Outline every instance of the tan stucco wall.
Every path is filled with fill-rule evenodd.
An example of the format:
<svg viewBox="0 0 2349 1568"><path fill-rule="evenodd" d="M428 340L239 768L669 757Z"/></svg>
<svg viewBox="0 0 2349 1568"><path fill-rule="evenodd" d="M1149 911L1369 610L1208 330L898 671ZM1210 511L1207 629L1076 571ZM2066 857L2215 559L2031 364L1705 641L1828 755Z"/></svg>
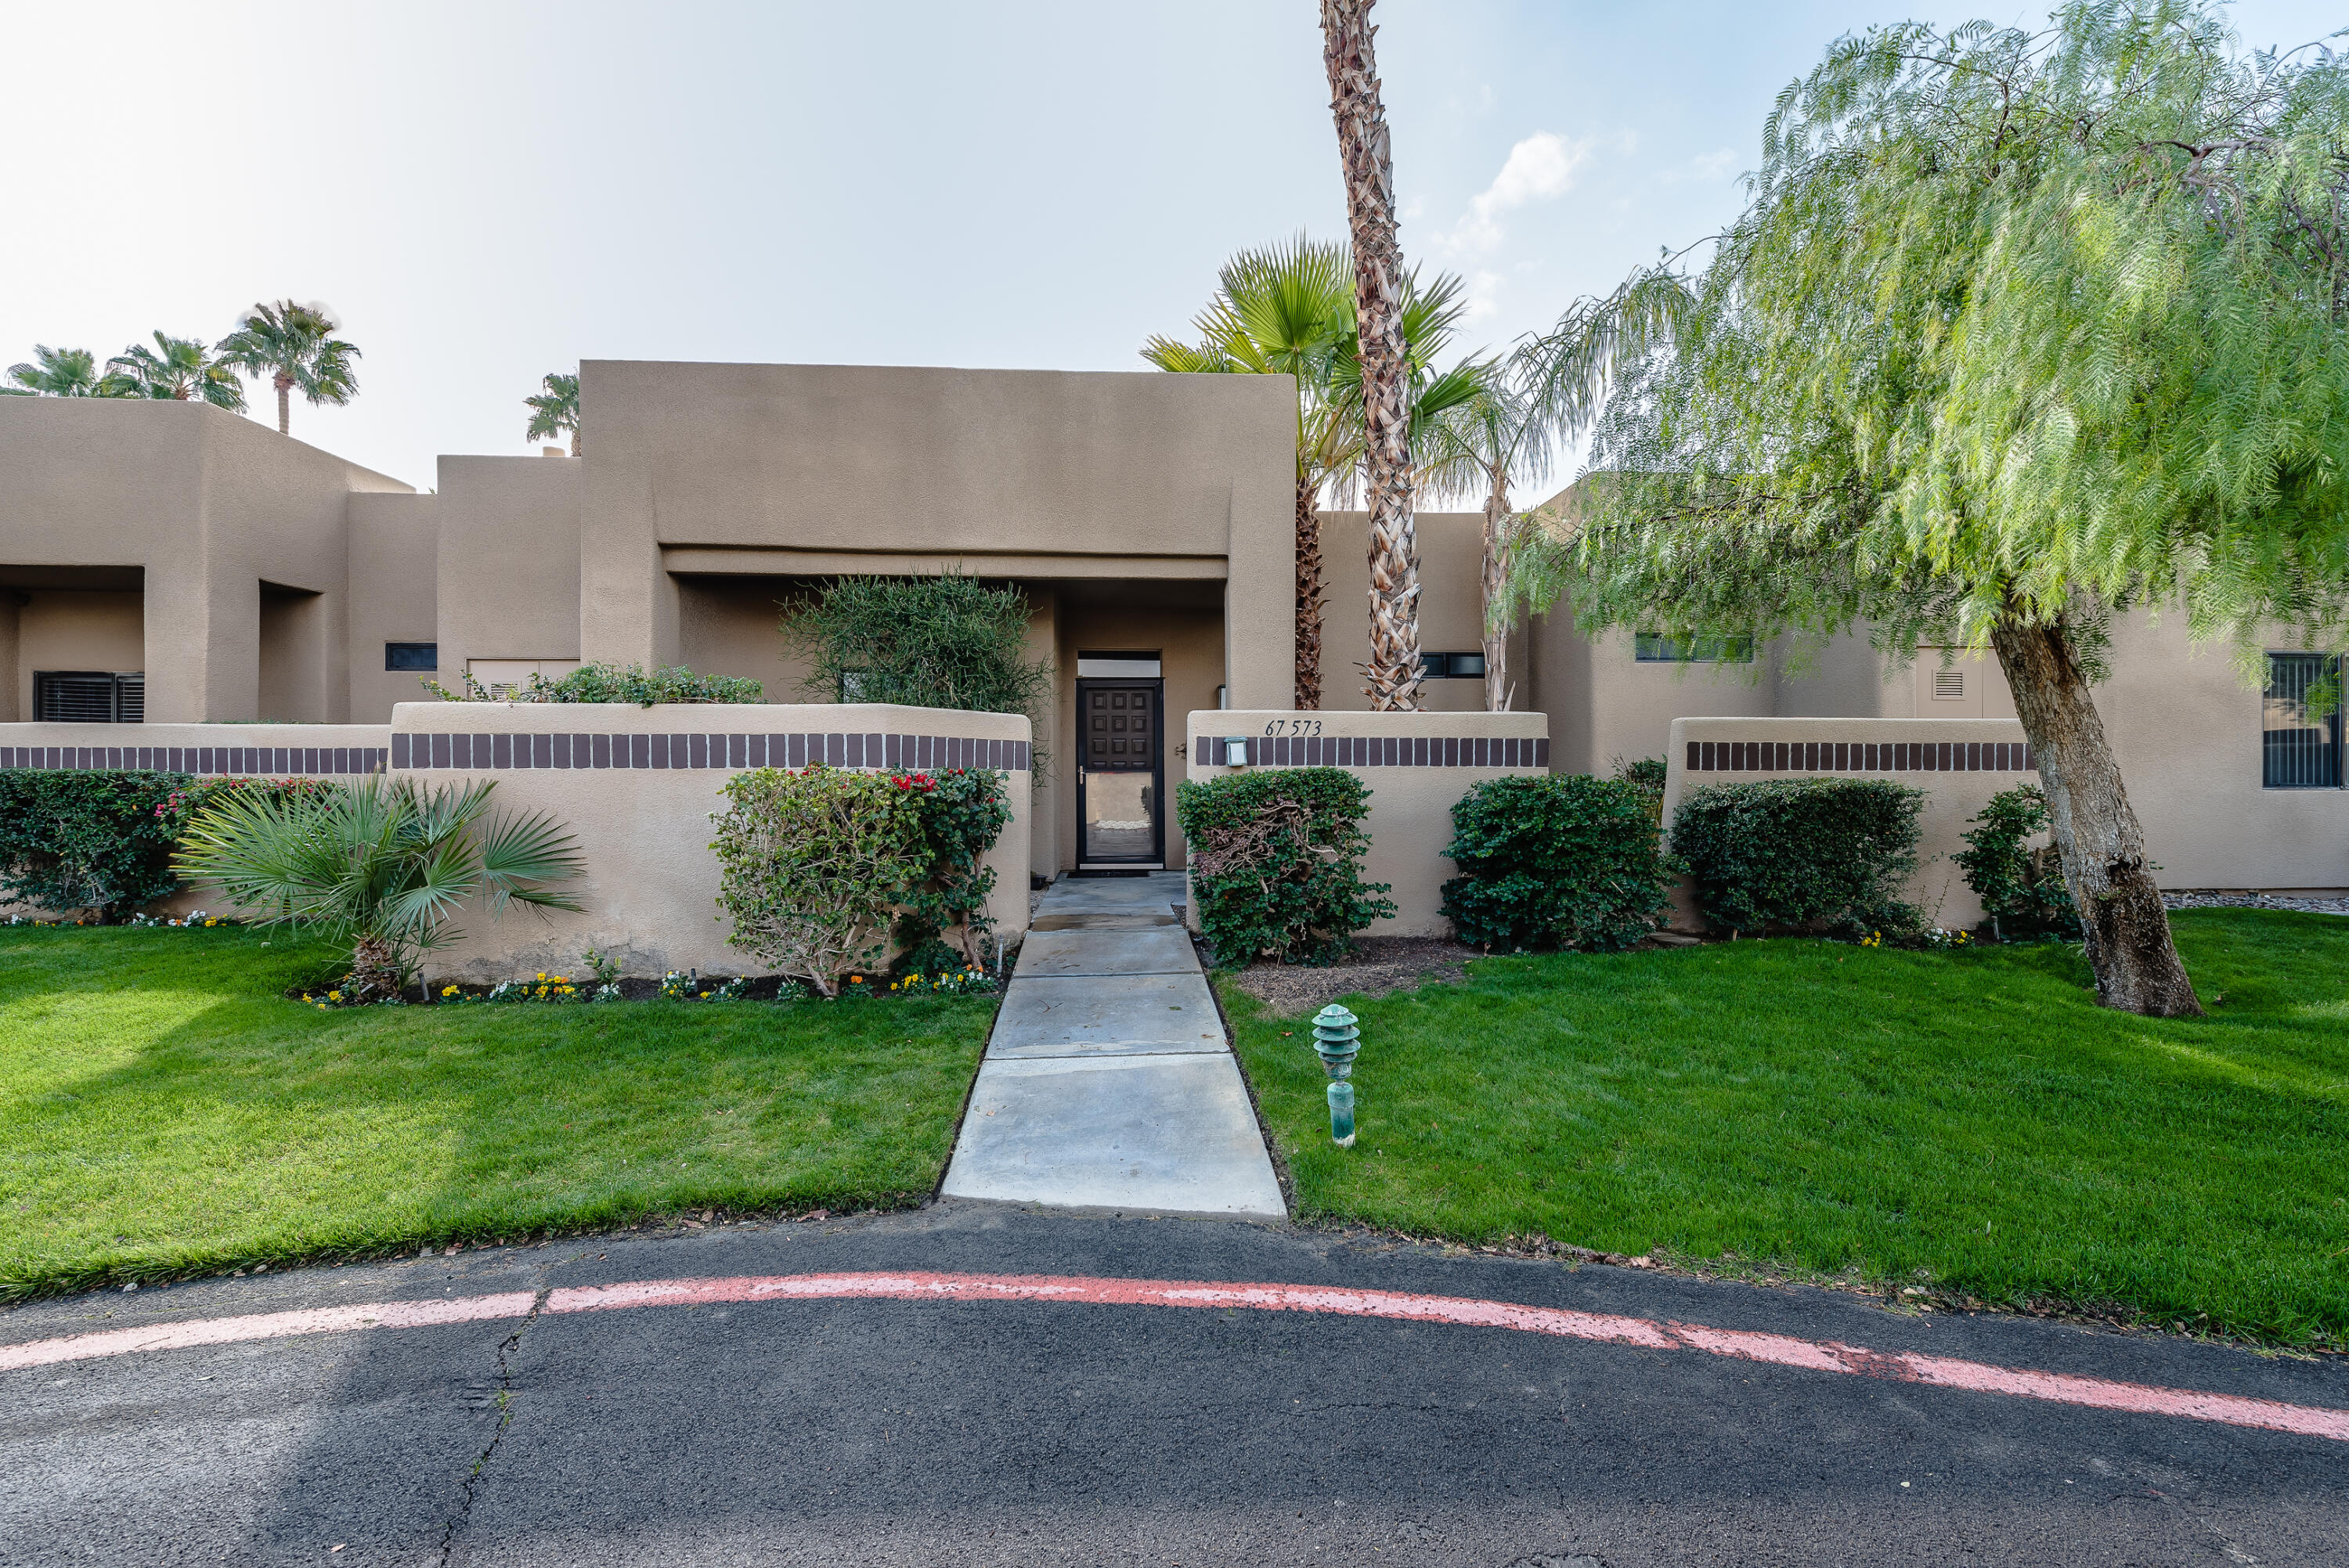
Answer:
<svg viewBox="0 0 2349 1568"><path fill-rule="evenodd" d="M1326 583L1321 666L1324 711L1368 711L1360 665L1370 658L1368 514L1356 511L1324 511L1321 520L1321 543ZM1482 647L1482 597L1483 517L1475 513L1421 511L1413 517L1420 567L1420 645L1423 652L1475 652ZM1486 686L1482 679L1445 678L1423 682L1421 703L1426 711L1471 712L1484 709ZM1526 661L1526 635L1522 629L1511 640L1516 709L1535 707Z"/></svg>
<svg viewBox="0 0 2349 1568"><path fill-rule="evenodd" d="M1541 771L1529 758L1521 768L1350 767L1371 788L1371 809L1365 825L1373 841L1364 861L1365 882L1390 883L1397 913L1369 927L1372 935L1440 935L1450 930L1441 914L1441 883L1457 871L1441 851L1452 841L1451 808L1471 787L1487 779ZM1537 741L1547 738L1547 721L1541 713L1394 713L1259 711L1194 712L1185 717L1185 777L1198 780L1213 779L1234 770L1197 760L1199 738L1276 734L1302 738L1488 738ZM1193 900L1189 919L1197 925L1196 902ZM1219 745L1209 755L1223 756Z"/></svg>
<svg viewBox="0 0 2349 1568"><path fill-rule="evenodd" d="M1767 649L1758 668L1745 665L1639 663L1632 633L1617 631L1590 637L1574 628L1569 604L1564 601L1529 626L1529 687L1526 701L1551 716L1554 770L1609 776L1619 764L1661 755L1672 719L1683 716L1764 716L1775 710Z"/></svg>
<svg viewBox="0 0 2349 1568"><path fill-rule="evenodd" d="M428 699L418 672L385 670L385 644L391 642L435 642L438 637L438 496L355 493L349 500L349 714L353 722L388 724L394 704Z"/></svg>
<svg viewBox="0 0 2349 1568"><path fill-rule="evenodd" d="M456 690L468 660L567 660L580 658L580 504L585 460L445 455L439 460L435 511L438 521L437 622L441 682Z"/></svg>
<svg viewBox="0 0 2349 1568"><path fill-rule="evenodd" d="M128 672L145 668L143 597L140 593L36 589L23 591L24 603L16 611L17 651L12 685L16 715L34 715L34 676L36 671L71 670Z"/></svg>
<svg viewBox="0 0 2349 1568"><path fill-rule="evenodd" d="M326 594L324 684L331 719L347 705L346 500L353 491L405 491L407 487L233 414L193 402L26 397L0 402L0 565L143 568L147 712L156 720L256 717L260 702L259 654L262 581Z"/></svg>
<svg viewBox="0 0 2349 1568"><path fill-rule="evenodd" d="M761 682L763 695L769 702L795 705L823 700L801 686L810 671L808 662L786 650L779 628L781 603L817 585L802 579L754 575L694 575L677 578L679 613L679 660L698 672L753 678Z"/></svg>
<svg viewBox="0 0 2349 1568"><path fill-rule="evenodd" d="M947 556L978 574L1043 578L1174 573L1222 582L1228 563L1239 624L1227 623L1237 668L1252 681L1285 684L1288 671L1257 646L1285 645L1294 394L1285 378L1103 373L589 361L582 368L583 411L597 436L585 469L581 616L583 657L674 663L682 642L678 585L662 565L664 549L697 552L680 569L711 571L705 552L773 552L777 558L740 569L779 574L844 569L830 557L854 552L868 570L932 569Z"/></svg>
<svg viewBox="0 0 2349 1568"><path fill-rule="evenodd" d="M713 974L769 973L727 943L716 902L719 872L709 846L728 769L409 769L408 773L438 784L494 778L499 808L547 812L573 831L587 861L580 913L510 911L501 923L470 909L461 921L465 936L428 961L430 974L486 981L543 971L577 974L586 946L611 954L630 975L696 968ZM1030 740L1025 718L873 705L826 706L432 704L403 704L394 711L393 734L904 733ZM1014 773L1009 786L1014 818L988 859L999 879L990 911L1006 934L1026 930L1032 801L1025 773Z"/></svg>

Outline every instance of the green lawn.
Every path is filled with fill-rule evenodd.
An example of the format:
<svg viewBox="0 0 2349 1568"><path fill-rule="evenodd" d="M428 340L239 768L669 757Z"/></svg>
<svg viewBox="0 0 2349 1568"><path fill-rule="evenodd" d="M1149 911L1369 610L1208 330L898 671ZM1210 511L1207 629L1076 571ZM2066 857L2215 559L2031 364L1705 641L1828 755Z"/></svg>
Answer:
<svg viewBox="0 0 2349 1568"><path fill-rule="evenodd" d="M2048 946L1921 954L1789 940L1619 954L1494 958L1473 965L1467 983L1348 1003L1362 1018L1357 1147L1330 1144L1320 1070L1303 1020L1279 1018L1226 981L1241 1053L1293 1174L1299 1213L1478 1241L1536 1233L1596 1249L1751 1262L1884 1280L1928 1276L1940 1291L2002 1302L2117 1303L2160 1319L2292 1342L2349 1340L2349 919L2267 912L2208 910L2176 916L2178 941L2206 1004L2224 995L2205 1022L2156 1022L2095 1009L2077 951Z"/></svg>
<svg viewBox="0 0 2349 1568"><path fill-rule="evenodd" d="M316 1011L279 998L282 988L334 972L326 951L251 930L0 929L0 1300L119 1280L620 1222L687 1209L886 1205L920 1200L934 1190L994 1008L982 997L802 1006L655 1003Z"/></svg>

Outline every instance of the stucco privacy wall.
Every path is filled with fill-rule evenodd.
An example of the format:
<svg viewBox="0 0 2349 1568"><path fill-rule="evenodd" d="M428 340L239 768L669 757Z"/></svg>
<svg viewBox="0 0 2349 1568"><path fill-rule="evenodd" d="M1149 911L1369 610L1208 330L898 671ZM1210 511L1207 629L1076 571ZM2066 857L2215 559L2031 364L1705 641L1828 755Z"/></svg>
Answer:
<svg viewBox="0 0 2349 1568"><path fill-rule="evenodd" d="M1929 924L1969 930L1983 920L1982 906L1950 856L1965 848L1962 833L1993 794L2039 779L2019 722L1992 719L1680 718L1671 725L1663 820L1669 829L1682 797L1693 787L1808 776L1882 777L1927 792L1920 820L1919 866L1902 895L1921 909ZM1681 927L1696 930L1696 906L1685 894L1675 901Z"/></svg>
<svg viewBox="0 0 2349 1568"><path fill-rule="evenodd" d="M485 982L543 970L577 974L586 947L608 954L630 975L691 969L724 974L768 972L728 944L718 905L719 869L709 845L726 779L756 766L802 766L813 760L853 769L992 766L1005 769L1013 819L988 858L998 877L990 913L1007 935L1027 928L1029 843L1033 807L1028 763L1030 732L1025 717L877 705L564 705L428 702L398 706L391 727L391 771L437 781L487 777L497 779L495 804L508 811L545 811L574 832L586 862L579 913L511 909L499 923L474 908L461 917L464 937L429 960L430 974Z"/></svg>
<svg viewBox="0 0 2349 1568"><path fill-rule="evenodd" d="M388 759L390 730L385 726L174 724L122 725L16 723L0 725L0 768L90 769L143 769L236 777L349 776L382 770Z"/></svg>
<svg viewBox="0 0 2349 1568"><path fill-rule="evenodd" d="M1441 884L1457 870L1441 852L1452 838L1451 808L1469 789L1488 779L1547 771L1550 755L1546 716L1539 713L1381 713L1336 711L1205 710L1186 717L1186 776L1204 782L1236 771L1225 763L1228 737L1245 740L1250 768L1340 767L1360 776L1371 790L1367 829L1372 839L1363 864L1366 882L1389 883L1398 913L1368 929L1373 935L1436 935L1450 929L1441 915ZM1189 920L1197 926L1196 900L1191 900Z"/></svg>

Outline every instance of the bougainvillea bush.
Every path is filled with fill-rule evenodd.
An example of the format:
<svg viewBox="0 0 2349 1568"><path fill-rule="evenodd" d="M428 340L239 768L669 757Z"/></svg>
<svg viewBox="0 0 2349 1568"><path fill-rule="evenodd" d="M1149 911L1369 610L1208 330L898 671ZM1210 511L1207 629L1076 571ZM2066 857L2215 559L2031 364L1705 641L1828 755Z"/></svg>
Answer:
<svg viewBox="0 0 2349 1568"><path fill-rule="evenodd" d="M711 846L722 870L719 903L734 926L727 940L770 966L810 984L826 997L838 996L843 975L884 967L891 926L904 895L927 875L929 856L916 800L930 782L917 775L859 772L816 766L800 769L761 769L732 776L725 788L729 809L713 816L718 833Z"/></svg>
<svg viewBox="0 0 2349 1568"><path fill-rule="evenodd" d="M59 914L88 910L102 923L121 923L141 906L171 897L183 885L171 858L189 821L206 807L241 793L279 796L326 789L324 780L201 778L181 773L145 770L68 770L13 769L0 771L0 897Z"/></svg>

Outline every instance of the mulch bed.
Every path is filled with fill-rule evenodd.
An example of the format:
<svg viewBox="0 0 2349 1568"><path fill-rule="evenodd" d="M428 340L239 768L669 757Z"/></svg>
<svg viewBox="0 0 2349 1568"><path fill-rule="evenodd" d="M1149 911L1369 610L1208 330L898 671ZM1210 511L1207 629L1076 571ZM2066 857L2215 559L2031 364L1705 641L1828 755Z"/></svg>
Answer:
<svg viewBox="0 0 2349 1568"><path fill-rule="evenodd" d="M1433 982L1457 982L1464 977L1466 962L1483 955L1479 949L1444 938L1413 937L1373 937L1361 939L1354 954L1325 968L1259 964L1239 973L1236 983L1282 1015L1315 1011L1341 996L1355 994L1377 996Z"/></svg>

